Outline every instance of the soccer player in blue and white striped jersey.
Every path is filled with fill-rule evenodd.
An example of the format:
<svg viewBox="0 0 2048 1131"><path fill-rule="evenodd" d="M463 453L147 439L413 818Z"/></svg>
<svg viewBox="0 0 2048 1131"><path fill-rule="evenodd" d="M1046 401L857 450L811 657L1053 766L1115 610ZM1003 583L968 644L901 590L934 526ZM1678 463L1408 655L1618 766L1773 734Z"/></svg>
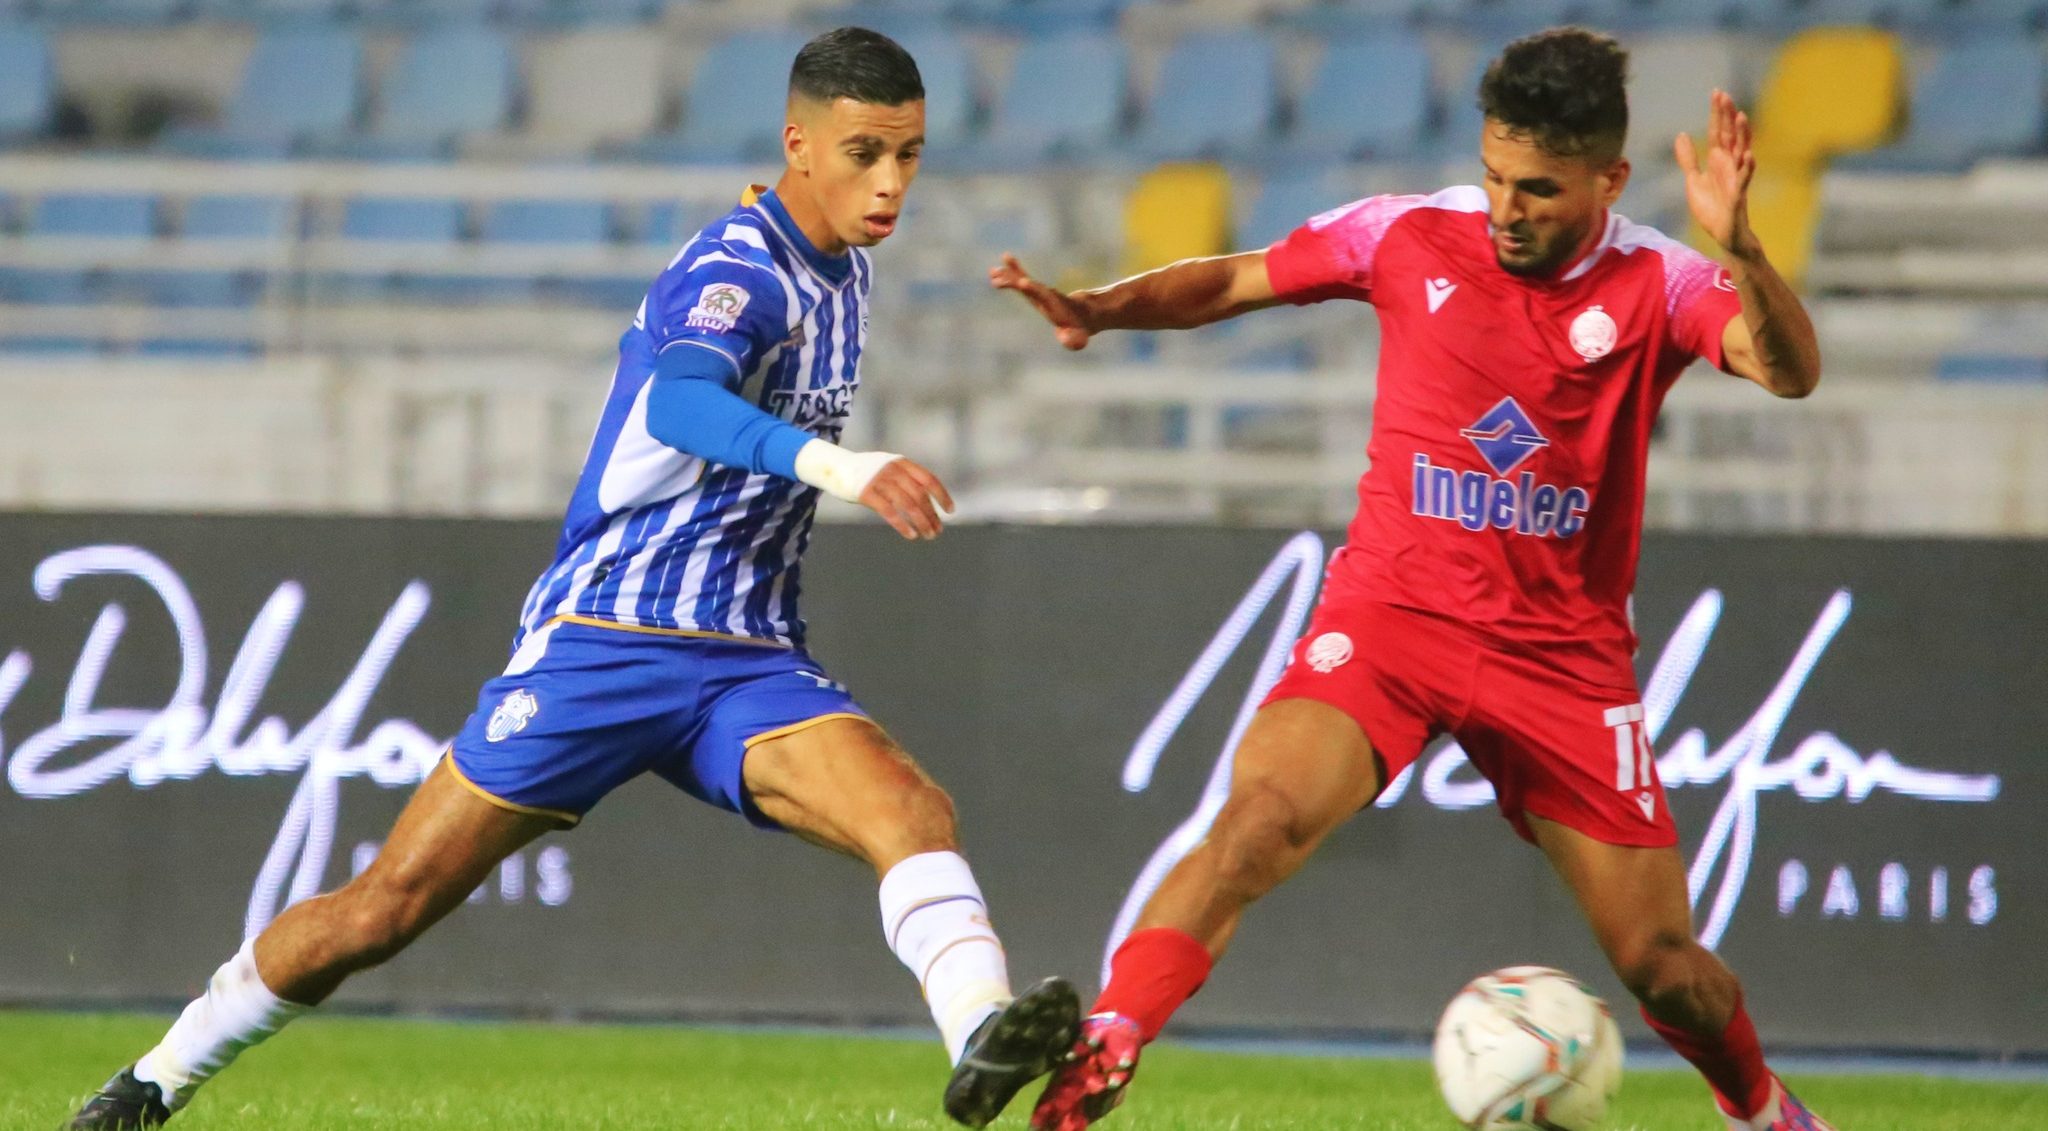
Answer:
<svg viewBox="0 0 2048 1131"><path fill-rule="evenodd" d="M918 978L954 1065L944 1104L955 1120L979 1128L1074 1042L1080 1004L1070 984L1050 978L1015 998L984 900L958 847L951 801L804 650L797 575L820 492L872 508L908 539L936 538L951 500L934 474L895 453L853 451L837 446L857 387L873 266L865 250L893 233L924 142L923 88L913 59L886 36L849 27L813 39L793 63L784 145L787 169L774 191L758 187L687 243L650 289L626 335L585 470L571 498L555 560L529 592L508 669L483 687L476 712L403 813L372 867L339 891L292 906L221 968L160 1044L108 1083L75 1118L73 1128L123 1129L161 1124L238 1054L327 997L350 974L389 959L464 899L507 856L547 830L571 825L622 782L649 770L704 801L867 861L878 871L885 940Z"/></svg>

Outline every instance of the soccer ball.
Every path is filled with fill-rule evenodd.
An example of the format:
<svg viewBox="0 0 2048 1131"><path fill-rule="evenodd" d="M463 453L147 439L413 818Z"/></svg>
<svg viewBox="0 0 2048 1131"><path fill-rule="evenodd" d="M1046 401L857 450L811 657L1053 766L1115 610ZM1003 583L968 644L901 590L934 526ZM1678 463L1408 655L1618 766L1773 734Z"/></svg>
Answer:
<svg viewBox="0 0 2048 1131"><path fill-rule="evenodd" d="M1485 974L1465 986L1444 1011L1434 1037L1433 1060L1440 1089L1454 1115L1471 1131L1583 1131L1598 1126L1620 1082L1624 1046L1607 1005L1567 974L1541 966L1516 966Z"/></svg>

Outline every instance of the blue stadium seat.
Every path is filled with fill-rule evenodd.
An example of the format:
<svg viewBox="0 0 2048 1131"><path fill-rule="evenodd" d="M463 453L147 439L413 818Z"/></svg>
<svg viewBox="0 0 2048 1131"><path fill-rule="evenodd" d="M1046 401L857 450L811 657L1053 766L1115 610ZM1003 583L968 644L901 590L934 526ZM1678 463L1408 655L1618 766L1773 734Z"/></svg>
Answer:
<svg viewBox="0 0 2048 1131"><path fill-rule="evenodd" d="M1982 29L2009 29L2016 30L2037 26L2048 12L2048 0L1955 0L1954 4L1944 15L1944 22L1952 26Z"/></svg>
<svg viewBox="0 0 2048 1131"><path fill-rule="evenodd" d="M1238 31L1193 33L1177 42L1166 56L1145 117L1131 142L1138 155L1155 160L1213 158L1248 152L1266 141L1277 116L1278 98L1277 63L1272 43L1260 34Z"/></svg>
<svg viewBox="0 0 2048 1131"><path fill-rule="evenodd" d="M980 100L974 78L976 68L970 48L956 33L936 31L903 37L900 41L916 60L925 88L927 153L943 163L948 153L968 143L974 128Z"/></svg>
<svg viewBox="0 0 2048 1131"><path fill-rule="evenodd" d="M491 206L482 224L481 237L486 241L516 243L599 244L609 242L613 226L610 206L601 201L507 200Z"/></svg>
<svg viewBox="0 0 2048 1131"><path fill-rule="evenodd" d="M137 343L135 351L138 356L147 358L170 359L190 358L195 359L244 359L256 357L263 351L257 342L235 339L145 339Z"/></svg>
<svg viewBox="0 0 2048 1131"><path fill-rule="evenodd" d="M44 236L150 239L156 234L156 199L150 196L131 194L62 193L45 196L38 201L28 228L30 234Z"/></svg>
<svg viewBox="0 0 2048 1131"><path fill-rule="evenodd" d="M1256 196L1252 197L1249 207L1241 211L1237 224L1236 246L1248 249L1269 246L1313 217L1357 198L1358 194L1340 183L1327 169L1267 175Z"/></svg>
<svg viewBox="0 0 2048 1131"><path fill-rule="evenodd" d="M1422 7L1421 0L1312 0L1312 2L1285 12L1280 18L1288 26L1318 37L1347 37L1379 32L1408 22L1417 17Z"/></svg>
<svg viewBox="0 0 2048 1131"><path fill-rule="evenodd" d="M1338 41L1328 46L1299 105L1293 128L1276 148L1282 154L1320 160L1368 157L1380 159L1404 157L1420 147L1431 119L1431 73L1428 46L1415 34L1397 29L1368 38Z"/></svg>
<svg viewBox="0 0 2048 1131"><path fill-rule="evenodd" d="M685 230L685 217L682 204L671 201L661 201L646 206L635 229L639 242L678 248L690 233Z"/></svg>
<svg viewBox="0 0 2048 1131"><path fill-rule="evenodd" d="M37 15L53 22L69 24L149 25L165 23L188 13L191 8L187 0L65 0L60 3L45 2L37 5Z"/></svg>
<svg viewBox="0 0 2048 1131"><path fill-rule="evenodd" d="M519 23L544 26L572 26L596 24L639 23L657 18L662 8L662 0L507 0L501 12L506 18Z"/></svg>
<svg viewBox="0 0 2048 1131"><path fill-rule="evenodd" d="M199 19L218 22L246 22L264 24L323 23L335 19L347 5L344 0L196 0L193 15Z"/></svg>
<svg viewBox="0 0 2048 1131"><path fill-rule="evenodd" d="M1931 70L1914 86L1905 135L1893 145L1842 160L1843 167L1890 169L1962 170L1981 157L2037 153L2048 133L2048 82L2044 82L2044 60L2038 47L2029 38L2005 36L1968 40L1942 49Z"/></svg>
<svg viewBox="0 0 2048 1131"><path fill-rule="evenodd" d="M1462 76L1446 93L1441 125L1436 136L1426 148L1434 157L1456 159L1476 156L1484 125L1484 116L1478 105L1478 87L1488 65L1499 55L1503 43L1477 48Z"/></svg>
<svg viewBox="0 0 2048 1131"><path fill-rule="evenodd" d="M375 115L364 135L335 143L332 148L348 156L419 158L448 156L459 137L497 130L507 121L515 94L515 64L510 47L502 34L479 27L465 26L424 31L406 43L384 84Z"/></svg>
<svg viewBox="0 0 2048 1131"><path fill-rule="evenodd" d="M427 243L454 243L461 236L463 207L459 201L448 199L382 197L353 199L345 203L341 229L342 236L349 239Z"/></svg>
<svg viewBox="0 0 2048 1131"><path fill-rule="evenodd" d="M1028 40L1020 47L982 143L975 148L983 163L1002 165L1029 164L1047 159L1106 156L1121 127L1128 90L1126 60L1121 42L1111 37L1081 34Z"/></svg>
<svg viewBox="0 0 2048 1131"><path fill-rule="evenodd" d="M0 338L0 353L23 355L47 356L54 355L62 356L95 355L104 352L104 343L96 339L53 335L11 335Z"/></svg>
<svg viewBox="0 0 2048 1131"><path fill-rule="evenodd" d="M773 161L780 152L780 133L790 64L809 36L790 31L749 31L735 33L710 46L698 61L686 87L683 124L676 133L651 139L635 149L640 155L661 160L740 163Z"/></svg>
<svg viewBox="0 0 2048 1131"><path fill-rule="evenodd" d="M47 38L43 32L32 28L0 25L0 145L26 140L42 133L48 125L56 95L55 74Z"/></svg>
<svg viewBox="0 0 2048 1131"><path fill-rule="evenodd" d="M1112 27L1126 8L1133 6L1136 0L963 0L955 9L956 17L1030 35L1068 34L1080 29L1106 29Z"/></svg>
<svg viewBox="0 0 2048 1131"><path fill-rule="evenodd" d="M282 197L211 195L191 198L184 204L180 232L187 239L285 239L293 233L293 203Z"/></svg>
<svg viewBox="0 0 2048 1131"><path fill-rule="evenodd" d="M252 52L219 130L179 131L165 139L170 148L205 156L278 156L345 135L353 125L361 99L362 44L357 36L340 28L321 26L273 30L261 36Z"/></svg>

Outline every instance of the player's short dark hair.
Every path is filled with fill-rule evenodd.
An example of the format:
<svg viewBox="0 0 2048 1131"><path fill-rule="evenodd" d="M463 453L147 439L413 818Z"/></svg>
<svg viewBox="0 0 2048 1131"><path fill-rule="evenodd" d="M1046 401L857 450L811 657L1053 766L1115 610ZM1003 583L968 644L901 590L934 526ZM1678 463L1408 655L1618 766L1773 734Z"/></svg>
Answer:
<svg viewBox="0 0 2048 1131"><path fill-rule="evenodd" d="M1559 156L1614 160L1623 153L1628 125L1626 89L1628 54L1613 38L1579 27L1552 28L1514 41L1488 66L1479 87L1479 103L1487 119L1504 125L1512 135L1532 139L1544 151Z"/></svg>
<svg viewBox="0 0 2048 1131"><path fill-rule="evenodd" d="M790 73L790 96L828 103L844 98L871 105L894 106L923 99L925 94L918 68L910 53L889 37L863 27L841 27L813 37L797 54Z"/></svg>

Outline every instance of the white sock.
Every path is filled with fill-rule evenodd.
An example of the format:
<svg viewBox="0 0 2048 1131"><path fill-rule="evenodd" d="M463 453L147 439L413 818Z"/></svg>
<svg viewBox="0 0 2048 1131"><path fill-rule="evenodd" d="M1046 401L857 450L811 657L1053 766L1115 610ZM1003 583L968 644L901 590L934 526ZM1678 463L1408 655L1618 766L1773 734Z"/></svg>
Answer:
<svg viewBox="0 0 2048 1131"><path fill-rule="evenodd" d="M159 1044L138 1060L135 1070L136 1079L157 1084L170 1111L182 1109L199 1086L230 1064L242 1051L263 1041L311 1007L283 1001L267 988L257 973L251 939L213 975L203 996L190 1003Z"/></svg>
<svg viewBox="0 0 2048 1131"><path fill-rule="evenodd" d="M958 853L947 851L915 855L894 866L881 881L880 901L885 939L902 962L917 976L952 1062L958 1064L969 1038L984 1020L1001 1009L1012 998L1004 953L990 922L985 902L966 861Z"/></svg>

